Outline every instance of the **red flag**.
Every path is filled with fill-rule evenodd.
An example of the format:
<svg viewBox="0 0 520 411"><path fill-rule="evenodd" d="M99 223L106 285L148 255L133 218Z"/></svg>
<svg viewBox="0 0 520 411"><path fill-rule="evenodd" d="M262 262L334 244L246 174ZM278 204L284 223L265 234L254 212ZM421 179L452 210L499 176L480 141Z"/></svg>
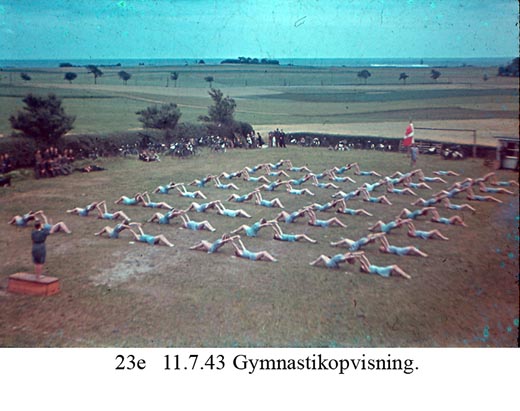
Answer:
<svg viewBox="0 0 520 411"><path fill-rule="evenodd" d="M407 127L405 133L405 135L403 139L403 145L404 147L408 147L412 145L414 141L414 130L413 123L410 123Z"/></svg>

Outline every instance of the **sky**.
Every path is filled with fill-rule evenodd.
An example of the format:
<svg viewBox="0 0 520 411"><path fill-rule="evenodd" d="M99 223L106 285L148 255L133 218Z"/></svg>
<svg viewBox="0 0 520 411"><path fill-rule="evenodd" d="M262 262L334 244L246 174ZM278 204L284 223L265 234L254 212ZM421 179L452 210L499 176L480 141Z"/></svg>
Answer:
<svg viewBox="0 0 520 411"><path fill-rule="evenodd" d="M337 58L405 57L415 58L450 57L516 57L519 51L518 0L153 0L0 0L0 59L105 59L124 58L236 58L240 56L264 58Z"/></svg>

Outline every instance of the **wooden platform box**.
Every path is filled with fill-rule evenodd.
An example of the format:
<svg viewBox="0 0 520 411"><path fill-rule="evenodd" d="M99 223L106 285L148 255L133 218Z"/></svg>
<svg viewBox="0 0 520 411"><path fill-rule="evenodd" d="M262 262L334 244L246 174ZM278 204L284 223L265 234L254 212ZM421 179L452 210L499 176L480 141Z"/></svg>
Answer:
<svg viewBox="0 0 520 411"><path fill-rule="evenodd" d="M29 295L49 296L58 293L60 290L60 283L58 278L47 276L41 276L38 280L35 274L21 272L10 275L8 281L8 291L14 293Z"/></svg>

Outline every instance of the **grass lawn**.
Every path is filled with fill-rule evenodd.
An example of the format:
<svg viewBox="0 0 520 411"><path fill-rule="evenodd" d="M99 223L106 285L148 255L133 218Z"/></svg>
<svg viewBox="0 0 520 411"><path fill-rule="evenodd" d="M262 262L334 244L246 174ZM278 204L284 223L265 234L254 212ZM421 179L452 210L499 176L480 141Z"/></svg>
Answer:
<svg viewBox="0 0 520 411"><path fill-rule="evenodd" d="M276 263L256 262L235 258L230 245L212 255L187 249L202 239L212 241L242 224L250 224L262 217L273 218L280 210L259 207L250 202L238 204L225 201L231 192L215 188L211 183L202 190L210 200L221 199L229 209L242 208L254 217L249 219L223 217L210 210L204 214L189 212L192 220L209 220L217 232L181 230L179 219L173 219L170 225L144 224L145 233L165 235L176 247L130 244L130 235L124 231L118 241L92 235L107 224L106 220L68 215L64 210L105 199L111 211L122 209L135 221L144 223L156 210L135 206L116 206L113 202L120 196L152 189L171 180L188 183L209 173L230 172L262 162L290 158L295 166L307 165L315 172L357 160L364 170L375 170L384 175L409 170L409 160L402 154L367 151L333 152L328 150L291 147L287 149L237 150L219 154L206 152L190 160L165 159L158 163L145 163L131 159L109 158L98 160L107 171L39 180L16 178L12 188L0 188L0 288L0 346L6 347L215 346L321 347L326 346L373 347L393 346L490 346L509 347L517 345L519 297L518 282L518 188L514 188L515 195L496 194L504 204L473 202L478 212L461 214L469 228L436 224L421 216L416 223L418 229L429 230L437 227L450 241L409 239L404 228L394 230L388 237L392 245L415 245L429 254L428 258L397 256L379 253L376 243L364 247L370 262L380 265L397 264L412 276L411 281L395 277L387 278L361 273L357 265L334 270L308 265L321 254L332 255L340 251L328 244L343 237L357 239L368 233L367 228L378 220L389 221L413 201L413 197L388 194L393 205L367 204L355 198L348 206L364 208L375 216L345 216L329 212L317 214L323 220L337 215L348 227L317 228L306 225L306 219L280 226L288 233L304 233L318 240L318 244L274 242L271 228L262 229L257 238L241 237L251 251L267 250L280 260ZM51 297L31 297L6 293L8 274L32 270L30 230L4 224L14 215L42 208L54 222L64 220L74 233L52 235L47 241L47 274L60 277L63 291ZM463 176L446 178L450 184L465 177L478 177L490 171L481 160L445 161L438 157L421 156L418 163L428 177L435 170L452 169ZM292 196L281 188L271 193L262 193L267 200L278 196L289 212L312 202L325 203L336 190L315 188L307 182L303 186L317 193L315 197ZM152 194L152 200L165 201L177 208L184 208L191 202L172 193L165 195ZM344 189L374 181L374 177L361 177L348 173L357 183L337 183ZM244 194L259 185L241 180L233 180ZM518 173L499 170L498 179L518 179ZM434 193L445 187L443 183L432 183ZM442 217L455 213L439 207ZM418 189L420 196L427 197L432 191ZM455 198L454 203L466 202L465 198ZM380 187L375 194L384 194Z"/></svg>

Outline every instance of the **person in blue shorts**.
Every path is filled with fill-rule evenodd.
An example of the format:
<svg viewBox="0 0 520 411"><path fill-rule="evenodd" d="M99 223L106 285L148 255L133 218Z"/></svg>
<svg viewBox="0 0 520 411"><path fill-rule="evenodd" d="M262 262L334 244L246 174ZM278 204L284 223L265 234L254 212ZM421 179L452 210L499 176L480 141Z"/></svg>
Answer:
<svg viewBox="0 0 520 411"><path fill-rule="evenodd" d="M197 222L192 220L187 216L185 212L183 212L179 214L181 217L183 221L183 226L184 228L196 231L201 230L207 230L212 232L217 230L206 220L205 220L201 222Z"/></svg>
<svg viewBox="0 0 520 411"><path fill-rule="evenodd" d="M219 238L213 242L208 242L210 241L203 240L191 247L190 246L190 250L194 250L207 252L209 254L217 252L221 247L227 243L232 241L234 239L239 238L239 236L231 236L226 233Z"/></svg>
<svg viewBox="0 0 520 411"><path fill-rule="evenodd" d="M340 268L340 263L349 262L347 263L353 264L356 260L358 253L346 252L348 253L340 253L333 256L321 255L318 258L308 264L314 266L321 265L323 264L327 268L336 269Z"/></svg>
<svg viewBox="0 0 520 411"><path fill-rule="evenodd" d="M132 228L127 228L131 233L136 241L146 243L150 245L154 245L158 244L159 245L163 244L169 247L175 246L162 234L154 236L154 235L145 234L143 231L140 223L130 223L129 226L136 226L140 233L136 233Z"/></svg>
<svg viewBox="0 0 520 411"><path fill-rule="evenodd" d="M350 200L355 197L359 195L361 193L361 189L357 189L350 192L346 193L342 191L341 190L331 196L332 198L336 198L339 197L346 201Z"/></svg>
<svg viewBox="0 0 520 411"><path fill-rule="evenodd" d="M276 216L274 220L277 221L283 221L286 223L293 223L297 218L302 217L304 216L306 212L306 208L302 208L290 213L289 213L284 210L283 210Z"/></svg>
<svg viewBox="0 0 520 411"><path fill-rule="evenodd" d="M356 183L356 181L349 177L348 176L344 177L340 177L336 175L335 174L333 171L330 171L329 174L329 180L336 182L343 183L347 182Z"/></svg>
<svg viewBox="0 0 520 411"><path fill-rule="evenodd" d="M311 174L313 182L311 183L312 185L317 187L320 188L329 189L327 188L339 189L339 186L338 186L333 183L323 183L318 181L317 175L313 174Z"/></svg>
<svg viewBox="0 0 520 411"><path fill-rule="evenodd" d="M118 224L112 228L113 227L107 226L106 226L99 231L94 234L96 236L100 236L105 233L106 233L110 239L115 239L119 238L119 235L123 230L132 228L128 225L128 221L122 221L124 222Z"/></svg>
<svg viewBox="0 0 520 411"><path fill-rule="evenodd" d="M253 218L248 213L241 209L235 210L228 209L224 207L220 200L216 200L216 209L218 214L229 217L233 218L238 217Z"/></svg>
<svg viewBox="0 0 520 411"><path fill-rule="evenodd" d="M276 262L278 260L272 256L269 252L265 251L253 252L247 249L239 237L238 239L239 245L236 244L235 241L232 241L232 244L235 249L235 255L238 257L248 259L254 261L258 261L263 260L272 262Z"/></svg>
<svg viewBox="0 0 520 411"><path fill-rule="evenodd" d="M374 197L370 196L368 191L362 187L361 192L362 200L366 202L375 203L380 203L382 204L393 205L385 195L377 196L379 197Z"/></svg>
<svg viewBox="0 0 520 411"><path fill-rule="evenodd" d="M9 224L15 225L21 227L26 227L29 222L35 220L37 216L42 210L35 212L31 211L22 215L16 215L13 217L11 219L8 223Z"/></svg>
<svg viewBox="0 0 520 411"><path fill-rule="evenodd" d="M227 201L233 201L239 203L240 203L251 200L254 196L254 191L251 192L240 196L234 193L229 197L228 196Z"/></svg>
<svg viewBox="0 0 520 411"><path fill-rule="evenodd" d="M432 216L431 220L432 222L444 224L449 225L460 225L464 227L468 227L467 226L461 217L457 215L452 216L448 218L444 217L441 217L439 213L435 208L433 211L432 209Z"/></svg>
<svg viewBox="0 0 520 411"><path fill-rule="evenodd" d="M198 213L206 212L207 210L211 209L215 209L217 204L219 200L216 200L212 201L200 204L196 202L192 202L189 207L185 209L186 212L194 210Z"/></svg>
<svg viewBox="0 0 520 411"><path fill-rule="evenodd" d="M281 160L274 164L272 163L267 163L267 165L270 169L275 170L279 169L286 161L286 160L281 159Z"/></svg>
<svg viewBox="0 0 520 411"><path fill-rule="evenodd" d="M228 180L230 180L234 178L238 178L242 176L243 170L239 170L231 173L223 172L216 178L222 177Z"/></svg>
<svg viewBox="0 0 520 411"><path fill-rule="evenodd" d="M143 207L154 208L163 208L169 210L174 208L166 202L155 202L151 201L150 197L147 191L146 191L142 193L140 197L143 204L142 205Z"/></svg>
<svg viewBox="0 0 520 411"><path fill-rule="evenodd" d="M117 200L113 203L118 204L122 203L122 204L131 206L136 205L142 201L142 198L141 193L137 193L132 197L122 196Z"/></svg>
<svg viewBox="0 0 520 411"><path fill-rule="evenodd" d="M381 177L381 174L380 174L373 170L367 171L362 171L357 163L353 163L356 164L353 166L355 175L366 176L374 176Z"/></svg>
<svg viewBox="0 0 520 411"><path fill-rule="evenodd" d="M477 212L475 208L468 204L452 204L448 198L443 198L442 203L443 206L451 210L460 211L467 209L473 212L473 213Z"/></svg>
<svg viewBox="0 0 520 411"><path fill-rule="evenodd" d="M312 172L307 166L297 167L293 166L291 160L286 160L285 162L288 171L299 172L311 173Z"/></svg>
<svg viewBox="0 0 520 411"><path fill-rule="evenodd" d="M429 177L425 176L422 170L419 170L419 172L417 174L419 181L424 182L441 182L447 184L447 181L445 180L440 177Z"/></svg>
<svg viewBox="0 0 520 411"><path fill-rule="evenodd" d="M274 191L277 187L283 184L285 184L285 182L280 179L277 179L277 180L268 184L264 184L256 188L256 190Z"/></svg>
<svg viewBox="0 0 520 411"><path fill-rule="evenodd" d="M415 206L419 205L423 207L428 207L432 206L437 203L441 202L441 200L445 197L437 196L439 197L434 196L426 200L425 199L421 197L410 204Z"/></svg>
<svg viewBox="0 0 520 411"><path fill-rule="evenodd" d="M188 185L192 186L196 186L200 188L204 187L206 183L207 183L216 177L213 175L207 175L207 176L199 180L200 179L196 179L189 183ZM173 188L176 186L174 185L172 188Z"/></svg>
<svg viewBox="0 0 520 411"><path fill-rule="evenodd" d="M259 191L255 190L254 193L255 200L255 204L261 206L270 208L274 207L285 208L281 202L278 198L275 198L271 200L267 200L263 199Z"/></svg>
<svg viewBox="0 0 520 411"><path fill-rule="evenodd" d="M304 234L285 234L280 227L277 222L271 221L270 226L274 229L274 234L273 239L280 241L295 242L303 239L311 243L317 243L317 241L311 238Z"/></svg>
<svg viewBox="0 0 520 411"><path fill-rule="evenodd" d="M356 163L349 163L344 166L340 167L336 167L336 166L331 169L333 171L337 174L342 174L347 171L359 165Z"/></svg>
<svg viewBox="0 0 520 411"><path fill-rule="evenodd" d="M376 239L384 235L384 233L369 233L366 237L362 237L358 240L354 240L346 238L342 238L341 240L335 242L331 242L330 245L335 247L342 246L347 246L352 252L360 250L364 246L368 244L376 241Z"/></svg>
<svg viewBox="0 0 520 411"><path fill-rule="evenodd" d="M49 232L49 234L53 234L59 232L64 232L71 235L71 231L63 221L58 222L54 224L49 223L49 221L47 217L41 209L40 211L36 212L34 216L38 216L38 219L35 220L35 222L43 220L43 229Z"/></svg>
<svg viewBox="0 0 520 411"><path fill-rule="evenodd" d="M516 186L518 188L519 184L516 180L498 181L498 180L495 174L496 173L489 173L489 184L496 186L507 187L512 186Z"/></svg>
<svg viewBox="0 0 520 411"><path fill-rule="evenodd" d="M440 231L436 229L428 231L416 230L416 229L413 223L409 222L407 223L408 229L407 235L413 238L428 239L435 239L435 238L443 240L448 240L449 238L443 235Z"/></svg>
<svg viewBox="0 0 520 411"><path fill-rule="evenodd" d="M199 197L204 199L208 198L200 191L191 192L187 191L183 183L178 183L180 184L176 184L175 188L179 193L180 196L188 198L195 198Z"/></svg>
<svg viewBox="0 0 520 411"><path fill-rule="evenodd" d="M473 201L488 201L500 203L503 203L503 201L492 196L487 196L475 195L474 192L470 186L466 191L467 199Z"/></svg>
<svg viewBox="0 0 520 411"><path fill-rule="evenodd" d="M256 237L261 228L265 227L270 225L270 224L265 218L261 218L261 219L250 226L245 224L230 232L230 234L235 234L241 231L244 231L247 236L250 237Z"/></svg>
<svg viewBox="0 0 520 411"><path fill-rule="evenodd" d="M284 182L290 184L297 186L299 186L301 185L307 181L311 179L312 175L310 174L306 174L306 175L298 179L290 179Z"/></svg>
<svg viewBox="0 0 520 411"><path fill-rule="evenodd" d="M152 222L157 221L158 224L170 224L170 220L178 216L184 212L186 211L184 210L180 210L172 209L163 215L163 214L159 212L157 212L146 222Z"/></svg>
<svg viewBox="0 0 520 411"><path fill-rule="evenodd" d="M443 170L439 170L437 171L433 171L433 174L439 176L459 176L461 175L451 170L446 170L448 171Z"/></svg>
<svg viewBox="0 0 520 411"><path fill-rule="evenodd" d="M236 185L232 183L226 184L222 184L217 176L214 180L215 186L220 189L225 189L225 190L230 189L237 190L238 192L239 188Z"/></svg>
<svg viewBox="0 0 520 411"><path fill-rule="evenodd" d="M372 274L376 274L386 278L390 277L392 275L400 275L407 279L411 279L411 276L402 270L399 266L395 265L383 266L372 265L364 253L356 257L360 263L360 267L361 271Z"/></svg>
<svg viewBox="0 0 520 411"><path fill-rule="evenodd" d="M167 194L168 194L170 190L174 188L175 187L175 183L172 181L171 181L166 185L160 185L152 191L154 192L152 193Z"/></svg>
<svg viewBox="0 0 520 411"><path fill-rule="evenodd" d="M334 225L345 228L348 227L336 217L333 217L326 220L317 219L317 216L315 212L312 208L308 207L306 209L307 214L309 218L308 225L314 226L317 227L322 227L326 228L331 226Z"/></svg>
<svg viewBox="0 0 520 411"><path fill-rule="evenodd" d="M113 213L108 212L106 202L105 200L101 201L96 204L96 209L98 213L98 219L116 220L120 218L130 221L130 218L122 211L117 211ZM100 207L103 206L103 209Z"/></svg>
<svg viewBox="0 0 520 411"><path fill-rule="evenodd" d="M501 187L488 187L482 182L480 183L479 184L479 189L481 192L490 193L498 193L505 194L514 195L514 192L505 188Z"/></svg>
<svg viewBox="0 0 520 411"><path fill-rule="evenodd" d="M308 206L317 211L324 212L333 208L342 201L344 202L345 201L341 199L337 199L325 203L323 204L314 203Z"/></svg>
<svg viewBox="0 0 520 411"><path fill-rule="evenodd" d="M426 189L433 190L431 189L433 188L424 182L417 182L419 183L412 182L411 178L409 177L408 177L404 179L403 184L406 188L407 187L414 189ZM395 183L394 183L392 184L397 184Z"/></svg>
<svg viewBox="0 0 520 411"><path fill-rule="evenodd" d="M302 195L307 194L311 196L315 196L315 194L308 189L307 188L301 189L294 189L291 185L290 183L286 183L286 190L289 194L296 195Z"/></svg>
<svg viewBox="0 0 520 411"><path fill-rule="evenodd" d="M265 169L265 175L269 176L270 177L279 177L283 175L285 177L289 178L290 176L283 170L270 170L267 166Z"/></svg>
<svg viewBox="0 0 520 411"><path fill-rule="evenodd" d="M415 211L411 211L407 208L404 208L396 218L397 219L403 219L401 218L414 220L420 216L425 216L430 212L437 209L434 207L422 207L424 208L413 210Z"/></svg>
<svg viewBox="0 0 520 411"><path fill-rule="evenodd" d="M390 193L398 194L400 195L409 194L413 196L417 196L417 195L414 191L407 187L400 189L395 188L393 184L389 181L387 181L386 186L386 191Z"/></svg>
<svg viewBox="0 0 520 411"><path fill-rule="evenodd" d="M379 248L380 252L385 253L399 255L397 256L415 255L424 257L428 257L428 254L420 250L414 246L408 246L400 247L391 245L385 235L379 237L381 244Z"/></svg>
<svg viewBox="0 0 520 411"><path fill-rule="evenodd" d="M80 216L84 216L84 217L88 216L89 212L94 210L96 208L97 202L92 202L83 208L79 207L76 207L72 209L66 210L67 213L76 214Z"/></svg>
<svg viewBox="0 0 520 411"><path fill-rule="evenodd" d="M370 193L376 189L384 184L386 184L386 180L382 179L379 180L373 183L365 183L361 185L360 190L364 190Z"/></svg>
<svg viewBox="0 0 520 411"><path fill-rule="evenodd" d="M247 170L244 169L242 173L242 176L245 181L253 182L258 183L256 182L261 182L266 184L270 184L272 182L264 176L252 177Z"/></svg>
<svg viewBox="0 0 520 411"><path fill-rule="evenodd" d="M372 216L372 214L361 208L357 209L348 208L345 200L344 199L340 199L336 204L336 213L344 214L349 215L361 215Z"/></svg>

